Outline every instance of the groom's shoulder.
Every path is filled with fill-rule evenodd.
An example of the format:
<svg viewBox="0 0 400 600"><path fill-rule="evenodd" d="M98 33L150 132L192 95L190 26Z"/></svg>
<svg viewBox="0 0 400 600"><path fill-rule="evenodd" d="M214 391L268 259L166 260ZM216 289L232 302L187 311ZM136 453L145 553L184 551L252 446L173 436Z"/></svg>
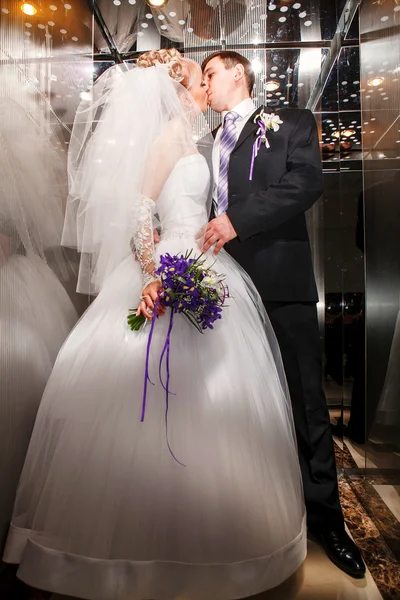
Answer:
<svg viewBox="0 0 400 600"><path fill-rule="evenodd" d="M283 121L283 117L292 121L297 121L302 118L313 117L312 113L309 109L297 108L289 108L283 107L274 111Z"/></svg>
<svg viewBox="0 0 400 600"><path fill-rule="evenodd" d="M301 121L307 123L313 121L315 121L313 113L309 109L303 108L289 108L284 107L277 110L276 109L276 113L282 121L290 122L296 124Z"/></svg>
<svg viewBox="0 0 400 600"><path fill-rule="evenodd" d="M285 124L290 128L282 127L282 133L286 132L287 133L294 130L315 129L316 125L314 116L310 109L302 108L289 108L284 107L273 110L269 109L269 112L274 112L281 120Z"/></svg>

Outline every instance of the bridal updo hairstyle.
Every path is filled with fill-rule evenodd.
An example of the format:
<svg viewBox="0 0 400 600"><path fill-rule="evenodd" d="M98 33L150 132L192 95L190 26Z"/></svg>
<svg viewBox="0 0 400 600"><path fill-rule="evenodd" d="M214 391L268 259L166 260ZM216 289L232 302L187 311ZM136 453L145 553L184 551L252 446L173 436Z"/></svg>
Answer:
<svg viewBox="0 0 400 600"><path fill-rule="evenodd" d="M146 68L154 66L157 64L167 64L170 77L184 87L189 90L193 84L196 71L199 67L197 63L190 59L183 57L177 49L172 48L170 49L153 50L143 53L137 60L137 66L139 67Z"/></svg>

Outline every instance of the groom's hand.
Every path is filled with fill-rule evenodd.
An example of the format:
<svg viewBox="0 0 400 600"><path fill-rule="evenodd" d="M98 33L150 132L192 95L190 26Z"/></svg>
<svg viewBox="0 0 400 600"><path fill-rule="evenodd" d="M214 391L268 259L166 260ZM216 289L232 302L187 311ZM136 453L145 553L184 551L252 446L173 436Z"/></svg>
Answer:
<svg viewBox="0 0 400 600"><path fill-rule="evenodd" d="M202 252L208 251L211 247L215 245L214 252L216 256L226 243L238 236L229 218L226 214L223 214L210 221L207 226L205 231Z"/></svg>

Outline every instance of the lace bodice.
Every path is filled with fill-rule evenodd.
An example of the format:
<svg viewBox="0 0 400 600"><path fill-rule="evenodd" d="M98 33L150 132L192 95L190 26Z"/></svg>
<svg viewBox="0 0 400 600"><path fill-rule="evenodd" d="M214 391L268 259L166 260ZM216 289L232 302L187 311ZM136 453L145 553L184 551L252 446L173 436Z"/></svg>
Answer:
<svg viewBox="0 0 400 600"><path fill-rule="evenodd" d="M208 215L207 202L210 185L210 173L205 158L199 154L192 154L179 160L173 169L162 189L157 201L142 195L140 204L136 207L133 228L133 237L136 254L141 266L143 277L143 290L150 283L158 279L153 236L153 220L152 215L157 212L161 225L161 239L169 239L175 237L195 236L207 222Z"/></svg>

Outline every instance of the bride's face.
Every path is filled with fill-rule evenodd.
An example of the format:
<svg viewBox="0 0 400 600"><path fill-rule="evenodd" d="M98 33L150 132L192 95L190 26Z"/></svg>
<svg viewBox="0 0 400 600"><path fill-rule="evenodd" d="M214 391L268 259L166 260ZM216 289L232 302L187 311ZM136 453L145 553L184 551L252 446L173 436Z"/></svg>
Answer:
<svg viewBox="0 0 400 600"><path fill-rule="evenodd" d="M196 102L199 106L201 111L204 112L206 111L208 106L207 101L207 96L205 86L203 83L202 73L200 65L196 69L194 80L192 85L189 90L188 90L193 97Z"/></svg>

